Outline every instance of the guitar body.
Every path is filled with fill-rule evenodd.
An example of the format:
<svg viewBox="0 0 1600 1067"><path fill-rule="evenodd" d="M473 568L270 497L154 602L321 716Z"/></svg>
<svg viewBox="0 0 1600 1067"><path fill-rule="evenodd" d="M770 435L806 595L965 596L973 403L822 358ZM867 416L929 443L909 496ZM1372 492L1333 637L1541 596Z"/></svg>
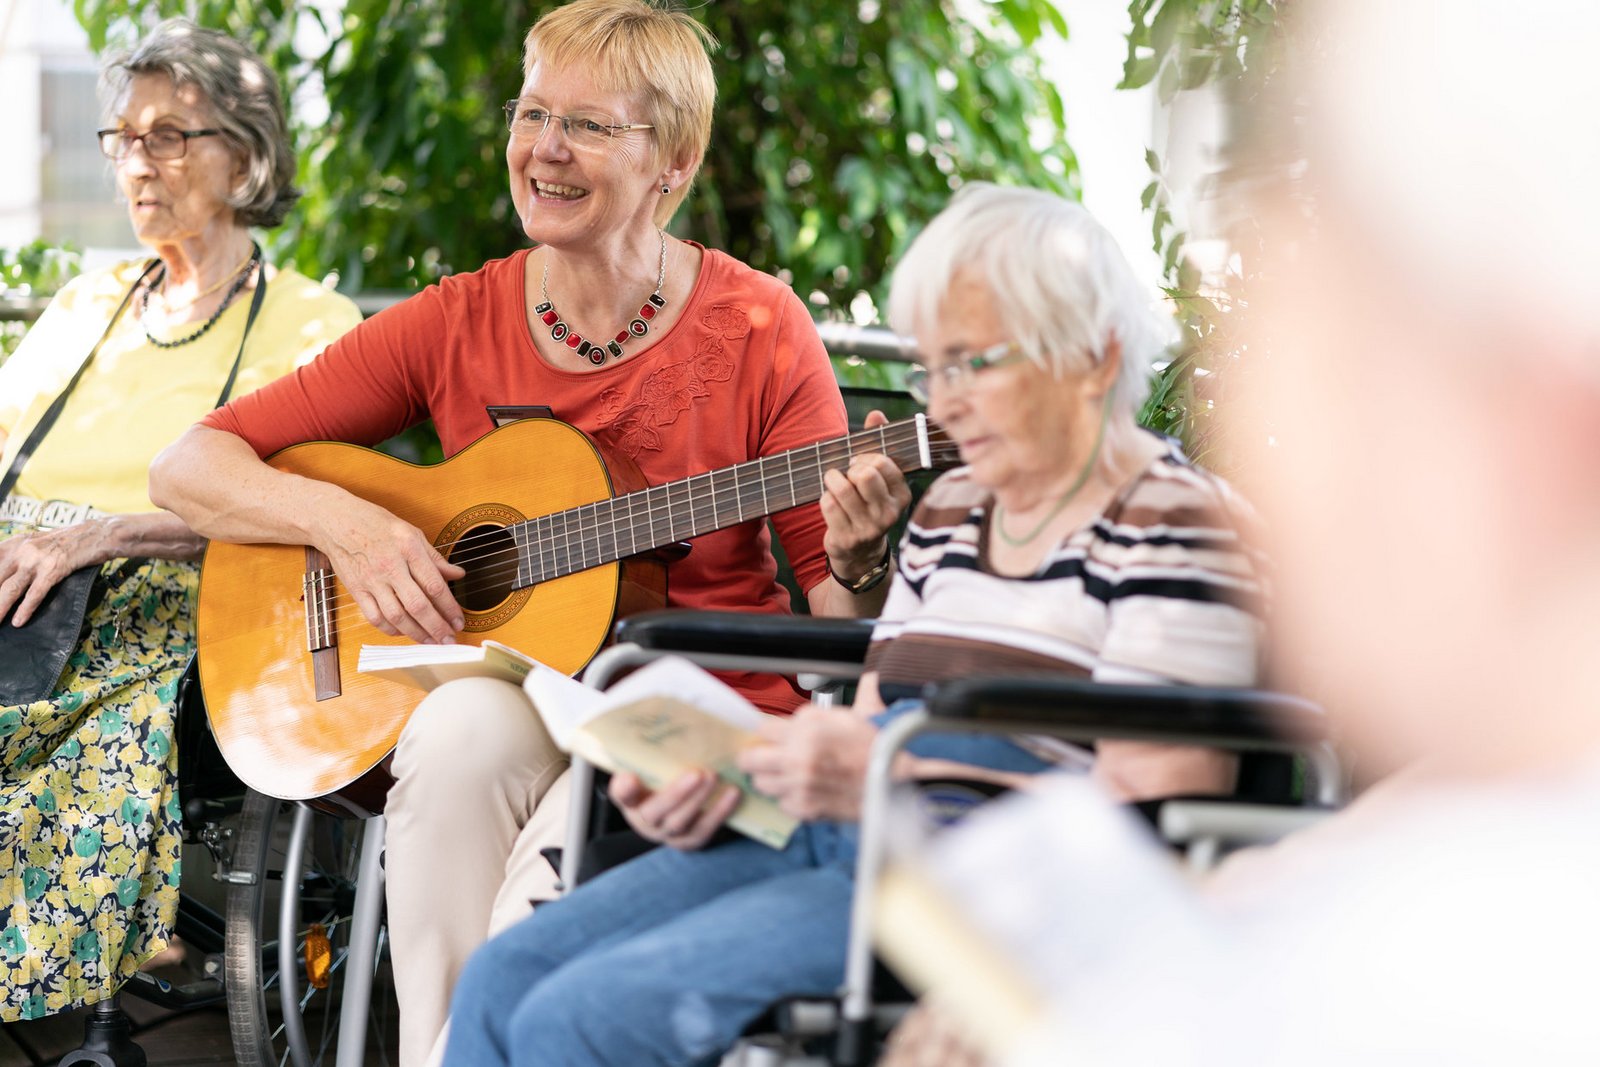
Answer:
<svg viewBox="0 0 1600 1067"><path fill-rule="evenodd" d="M213 732L230 767L251 788L282 799L319 800L329 809L363 816L380 811L390 781L384 765L421 694L406 686L356 673L360 645L410 643L371 627L337 579L326 592L329 648L315 655L308 649L307 575L327 567L320 554L301 546L212 544L204 557L197 618L201 686ZM638 469L606 460L583 433L554 419L527 419L497 429L442 464L422 468L358 446L314 442L285 449L267 461L277 469L338 485L416 525L449 558L469 568L457 592L467 620L458 641L477 643L491 638L522 650L563 672L576 673L602 648L618 616L665 603L665 564L647 555L623 559L520 588L474 580L472 549L451 547L464 536L484 554L502 554L509 525L641 488Z"/></svg>

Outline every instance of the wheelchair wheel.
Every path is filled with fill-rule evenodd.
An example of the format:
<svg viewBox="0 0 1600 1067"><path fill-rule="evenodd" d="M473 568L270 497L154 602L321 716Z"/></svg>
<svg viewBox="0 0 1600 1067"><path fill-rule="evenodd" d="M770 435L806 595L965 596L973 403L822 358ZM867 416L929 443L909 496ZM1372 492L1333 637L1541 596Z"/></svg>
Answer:
<svg viewBox="0 0 1600 1067"><path fill-rule="evenodd" d="M350 979L351 933L364 823L330 816L299 804L277 800L249 791L235 831L233 876L227 900L225 967L230 1026L237 1063L252 1067L333 1067L338 1049L342 995ZM387 1065L396 1062L398 1018L384 926L379 925L362 1063Z"/></svg>

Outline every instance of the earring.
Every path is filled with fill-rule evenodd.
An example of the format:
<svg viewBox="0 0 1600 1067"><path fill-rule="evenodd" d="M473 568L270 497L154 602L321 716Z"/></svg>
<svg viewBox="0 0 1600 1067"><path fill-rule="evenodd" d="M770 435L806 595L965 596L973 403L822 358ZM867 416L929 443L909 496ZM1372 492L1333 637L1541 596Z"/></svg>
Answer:
<svg viewBox="0 0 1600 1067"><path fill-rule="evenodd" d="M664 196L670 194L671 191L670 186L664 184L661 188L661 194Z"/></svg>

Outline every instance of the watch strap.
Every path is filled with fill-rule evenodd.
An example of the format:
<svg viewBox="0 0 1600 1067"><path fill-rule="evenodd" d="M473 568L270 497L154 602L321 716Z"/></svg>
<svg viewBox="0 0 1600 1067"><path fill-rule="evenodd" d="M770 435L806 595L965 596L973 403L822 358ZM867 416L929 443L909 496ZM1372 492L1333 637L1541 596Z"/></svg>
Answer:
<svg viewBox="0 0 1600 1067"><path fill-rule="evenodd" d="M892 544L886 538L886 548L882 559L873 567L853 581L847 580L834 571L830 559L826 561L829 575L840 585L853 595L860 595L870 591L883 582L892 567Z"/></svg>

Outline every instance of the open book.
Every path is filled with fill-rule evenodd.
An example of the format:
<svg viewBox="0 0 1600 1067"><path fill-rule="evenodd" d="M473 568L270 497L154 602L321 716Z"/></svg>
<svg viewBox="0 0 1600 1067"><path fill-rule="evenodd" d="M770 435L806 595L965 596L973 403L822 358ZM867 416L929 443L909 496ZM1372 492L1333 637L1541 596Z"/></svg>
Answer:
<svg viewBox="0 0 1600 1067"><path fill-rule="evenodd" d="M494 677L520 685L537 661L506 645L492 640L486 640L479 644L449 644L361 645L356 670L406 684L427 691L454 679L477 676Z"/></svg>
<svg viewBox="0 0 1600 1067"><path fill-rule="evenodd" d="M594 690L520 652L491 640L478 645L363 645L358 660L358 670L426 690L459 677L488 676L521 683L556 745L609 772L633 772L651 789L661 788L688 770L706 769L745 794L728 822L730 827L774 848L783 848L799 822L754 788L736 764L737 752L753 743L766 714L700 668L683 659L671 656L638 670L604 692Z"/></svg>
<svg viewBox="0 0 1600 1067"><path fill-rule="evenodd" d="M744 798L727 822L730 827L773 848L784 848L799 821L783 812L772 799L756 791L736 763L737 752L753 743L766 715L704 670L679 657L666 657L640 669L602 693L585 686L542 664L536 664L522 684L558 747L610 772L633 772L651 789L661 788L685 772L703 768L743 792Z"/></svg>

